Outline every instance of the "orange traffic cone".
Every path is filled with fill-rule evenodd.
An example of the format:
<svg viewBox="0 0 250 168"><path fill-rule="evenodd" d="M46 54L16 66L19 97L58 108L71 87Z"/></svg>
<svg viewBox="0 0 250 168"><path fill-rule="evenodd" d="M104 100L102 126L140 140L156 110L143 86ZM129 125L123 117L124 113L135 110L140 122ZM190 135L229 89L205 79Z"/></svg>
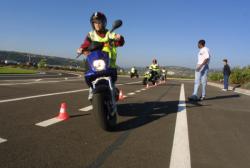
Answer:
<svg viewBox="0 0 250 168"><path fill-rule="evenodd" d="M66 103L61 103L61 106L59 114L57 117L57 118L62 120L66 120L70 117L69 116L66 111Z"/></svg>
<svg viewBox="0 0 250 168"><path fill-rule="evenodd" d="M119 93L119 100L123 100L124 98L124 96L122 90L120 90Z"/></svg>

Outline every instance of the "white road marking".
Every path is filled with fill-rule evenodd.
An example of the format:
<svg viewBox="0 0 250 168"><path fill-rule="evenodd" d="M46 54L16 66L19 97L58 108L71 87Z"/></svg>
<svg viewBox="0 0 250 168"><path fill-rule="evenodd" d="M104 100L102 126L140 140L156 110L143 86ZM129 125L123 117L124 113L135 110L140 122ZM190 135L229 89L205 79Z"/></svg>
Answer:
<svg viewBox="0 0 250 168"><path fill-rule="evenodd" d="M36 124L35 125L43 127L46 127L54 124L60 122L64 120L59 119L55 117L56 118L54 118L40 122Z"/></svg>
<svg viewBox="0 0 250 168"><path fill-rule="evenodd" d="M6 139L0 138L0 144L6 142L8 140Z"/></svg>
<svg viewBox="0 0 250 168"><path fill-rule="evenodd" d="M92 105L79 109L79 111L85 111L83 112L89 111L93 109L93 106Z"/></svg>
<svg viewBox="0 0 250 168"><path fill-rule="evenodd" d="M189 145L188 128L186 111L185 96L184 88L184 84L182 84L181 87L180 98L178 107L178 111L176 121L176 125L175 129L174 138L173 144L171 157L170 164L170 168L191 168L190 150Z"/></svg>
<svg viewBox="0 0 250 168"><path fill-rule="evenodd" d="M144 88L142 89L141 90L141 91L145 91L147 89Z"/></svg>
<svg viewBox="0 0 250 168"><path fill-rule="evenodd" d="M139 93L142 92L140 91L142 90L138 90L134 92Z"/></svg>
<svg viewBox="0 0 250 168"><path fill-rule="evenodd" d="M133 82L121 84L116 84L116 86L123 85L127 85L140 83L142 81L136 81L138 82Z"/></svg>
<svg viewBox="0 0 250 168"><path fill-rule="evenodd" d="M35 125L43 127L46 127L62 121L64 120L59 119L55 117L55 118L50 119L40 122L36 124ZM64 94L76 92L79 92L89 90L87 89L84 89L80 90L66 92L54 93L50 94L46 94L46 95L47 96L59 94ZM94 106L90 105L88 106L87 106L83 108L79 109L79 111L85 111L83 112L89 111L93 109L93 107ZM137 83L139 82L131 82L133 83L117 84L118 85L123 85ZM132 95L136 94L132 92L127 95ZM15 101L19 101L15 99L10 99L9 102L10 100ZM35 98L34 96L30 96L32 97L28 97L31 98ZM45 96L45 95L40 95L40 97L41 97ZM124 98L128 97L124 95ZM26 99L28 99L27 96ZM24 99L23 97L22 100ZM0 103L2 102L1 100ZM37 96L39 96L38 94ZM5 101L6 103L6 100Z"/></svg>
<svg viewBox="0 0 250 168"><path fill-rule="evenodd" d="M1 100L0 99L0 103L12 102L17 101L29 99L31 99L43 97L58 95L65 94L75 93L80 92L87 91L90 89L79 89L81 90L77 90L62 92L53 93L45 94L37 95L24 97L16 98ZM141 82L139 80L138 82L134 82L121 84L117 84L117 86L126 85L137 83Z"/></svg>
<svg viewBox="0 0 250 168"><path fill-rule="evenodd" d="M9 99L4 100L0 100L0 103L3 103L10 102L23 100L36 98L43 97L58 95L64 94L68 94L72 93L81 92L89 90L90 89L82 89L78 90L74 90L72 91L60 92L54 93L44 94L32 96L24 97Z"/></svg>
<svg viewBox="0 0 250 168"><path fill-rule="evenodd" d="M4 83L0 84L0 86L7 86L20 85L24 85L37 84L41 84L54 83L65 82L65 80L61 80L57 81L53 80L51 81L41 81L33 80L30 82L15 83ZM82 81L82 79L74 79L70 80L67 80L67 82L76 81Z"/></svg>

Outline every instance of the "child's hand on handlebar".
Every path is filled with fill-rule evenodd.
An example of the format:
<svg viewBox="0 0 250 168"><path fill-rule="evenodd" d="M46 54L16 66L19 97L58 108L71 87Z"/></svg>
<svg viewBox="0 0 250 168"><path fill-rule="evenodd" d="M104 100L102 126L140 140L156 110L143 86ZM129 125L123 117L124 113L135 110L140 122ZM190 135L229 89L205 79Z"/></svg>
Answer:
<svg viewBox="0 0 250 168"><path fill-rule="evenodd" d="M115 40L120 40L121 39L121 35L120 34L116 34L115 36Z"/></svg>
<svg viewBox="0 0 250 168"><path fill-rule="evenodd" d="M83 51L83 55L87 56L88 55L90 54L90 51Z"/></svg>
<svg viewBox="0 0 250 168"><path fill-rule="evenodd" d="M77 51L78 56L79 55L82 54L83 50L82 48L78 48Z"/></svg>
<svg viewBox="0 0 250 168"><path fill-rule="evenodd" d="M77 54L81 55L82 54L86 56L89 55L90 52L88 51L83 51L83 49L82 48L78 48L77 50Z"/></svg>

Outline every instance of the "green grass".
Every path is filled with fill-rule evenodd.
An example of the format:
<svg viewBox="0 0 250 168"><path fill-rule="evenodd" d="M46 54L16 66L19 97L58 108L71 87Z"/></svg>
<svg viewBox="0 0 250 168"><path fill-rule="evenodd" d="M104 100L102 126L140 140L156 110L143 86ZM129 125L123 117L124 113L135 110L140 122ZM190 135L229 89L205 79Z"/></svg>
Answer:
<svg viewBox="0 0 250 168"><path fill-rule="evenodd" d="M19 68L7 67L0 67L0 74L33 74L37 72L34 70L23 69Z"/></svg>

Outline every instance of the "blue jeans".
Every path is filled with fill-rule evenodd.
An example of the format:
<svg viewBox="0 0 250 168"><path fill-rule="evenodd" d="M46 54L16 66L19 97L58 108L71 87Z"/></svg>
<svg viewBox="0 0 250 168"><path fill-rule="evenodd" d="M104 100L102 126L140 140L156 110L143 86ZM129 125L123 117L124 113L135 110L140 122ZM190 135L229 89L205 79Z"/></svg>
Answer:
<svg viewBox="0 0 250 168"><path fill-rule="evenodd" d="M202 95L200 96L204 97L206 96L206 92L207 78L209 67L208 65L204 65L202 69L201 70L197 72L196 70L195 73L195 77L194 86L194 90L193 95L196 95L197 97L198 93L199 87L201 82L202 86Z"/></svg>
<svg viewBox="0 0 250 168"><path fill-rule="evenodd" d="M224 75L224 89L227 89L228 91L228 84L229 76L228 75Z"/></svg>

